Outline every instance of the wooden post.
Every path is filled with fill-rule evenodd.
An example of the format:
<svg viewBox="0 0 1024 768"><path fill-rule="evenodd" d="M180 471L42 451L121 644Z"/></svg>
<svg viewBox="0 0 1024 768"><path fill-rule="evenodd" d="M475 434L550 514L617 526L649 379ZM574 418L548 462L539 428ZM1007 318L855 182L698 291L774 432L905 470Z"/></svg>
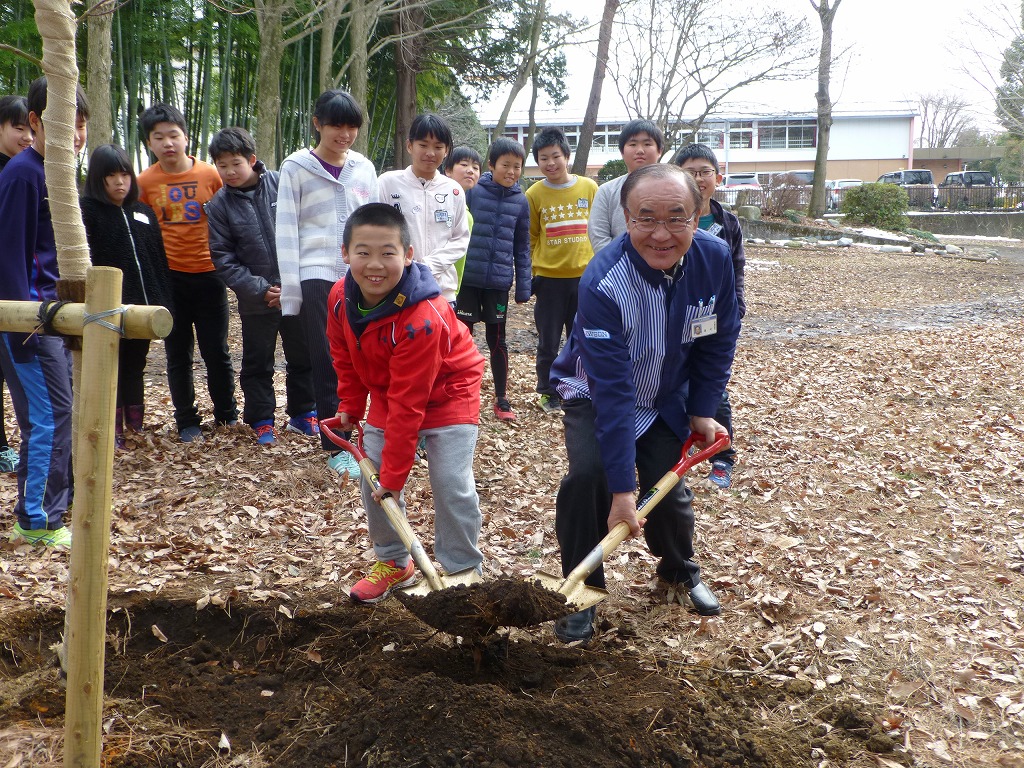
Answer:
<svg viewBox="0 0 1024 768"><path fill-rule="evenodd" d="M83 329L81 400L74 466L75 498L72 526L71 570L68 601L68 636L64 638L68 662L64 755L64 768L99 768L101 760L105 638L114 444L113 429L116 394L120 332L104 326L100 320L120 328L120 317L116 315L97 318L97 314L121 307L121 270L105 267L91 267L86 274L86 323Z"/></svg>

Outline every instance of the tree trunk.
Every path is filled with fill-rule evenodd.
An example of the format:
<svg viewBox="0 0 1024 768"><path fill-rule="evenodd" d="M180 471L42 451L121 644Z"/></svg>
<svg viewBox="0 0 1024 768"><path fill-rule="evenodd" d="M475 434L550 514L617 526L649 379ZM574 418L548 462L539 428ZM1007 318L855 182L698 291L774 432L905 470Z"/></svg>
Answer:
<svg viewBox="0 0 1024 768"><path fill-rule="evenodd" d="M606 75L612 29L615 15L619 6L619 0L606 0L599 29L598 47L592 85L583 123L580 130L579 139L572 168L572 173L585 176L593 140L593 134L596 127L603 83Z"/></svg>
<svg viewBox="0 0 1024 768"><path fill-rule="evenodd" d="M368 64L369 58L367 46L369 30L369 20L367 4L355 1L351 6L348 32L350 52L349 57L349 66L347 71L349 90L354 99L367 113L367 118L353 146L355 150L365 155L369 154L370 107L368 101Z"/></svg>
<svg viewBox="0 0 1024 768"><path fill-rule="evenodd" d="M400 9L398 21L399 38L396 43L396 84L397 102L396 125L394 140L394 168L405 168L411 161L406 145L409 130L418 110L416 78L420 68L419 62L422 45L422 33L424 17L424 10L420 5Z"/></svg>
<svg viewBox="0 0 1024 768"><path fill-rule="evenodd" d="M536 61L543 24L545 17L545 0L536 0L535 13L531 29L531 35L529 52L519 69L511 90L498 122L493 131L492 138L500 137L504 132L510 111L517 96L526 85L533 71Z"/></svg>
<svg viewBox="0 0 1024 768"><path fill-rule="evenodd" d="M87 54L86 91L90 104L90 128L88 138L88 147L91 152L95 147L112 141L113 132L112 125L113 113L111 96L112 68L112 23L116 0L90 0L87 21Z"/></svg>
<svg viewBox="0 0 1024 768"><path fill-rule="evenodd" d="M323 9L319 55L318 89L320 94L332 87L333 75L334 44L336 31L342 17L347 0L328 0Z"/></svg>
<svg viewBox="0 0 1024 768"><path fill-rule="evenodd" d="M818 70L818 85L816 94L817 108L817 143L812 191L808 214L813 218L820 218L826 210L825 186L831 126L833 122L831 101L829 91L832 56L832 32L834 17L842 0L835 0L830 8L829 0L820 0L816 5L815 0L810 0L812 6L818 13L822 30L822 37L819 55Z"/></svg>
<svg viewBox="0 0 1024 768"><path fill-rule="evenodd" d="M260 39L257 79L255 139L258 153L269 169L278 168L277 147L277 129L281 106L281 80L280 67L284 52L283 21L286 11L292 4L291 0L256 0L257 22Z"/></svg>

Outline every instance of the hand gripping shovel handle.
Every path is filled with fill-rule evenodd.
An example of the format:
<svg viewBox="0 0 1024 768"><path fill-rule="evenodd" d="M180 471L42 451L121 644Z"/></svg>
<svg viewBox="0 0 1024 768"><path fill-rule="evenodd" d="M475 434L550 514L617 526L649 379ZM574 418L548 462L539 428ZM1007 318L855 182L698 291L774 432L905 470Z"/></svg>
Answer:
<svg viewBox="0 0 1024 768"><path fill-rule="evenodd" d="M638 520L644 519L661 499L670 492L690 468L716 455L730 445L730 439L727 433L716 433L716 440L706 447L690 455L694 446L705 441L703 436L692 432L683 447L680 460L649 490L637 504L636 516ZM613 550L629 536L629 526L622 522L615 526L569 574L558 591L568 596L592 573L604 562Z"/></svg>
<svg viewBox="0 0 1024 768"><path fill-rule="evenodd" d="M417 566L427 581L432 591L438 591L445 588L441 578L394 497L389 492L382 497L380 502L392 527L408 550ZM336 445L352 454L358 463L364 477L375 492L381 487L377 468L362 450L362 428L358 429L359 438L355 444L340 436L340 418L335 416L319 421L320 428Z"/></svg>

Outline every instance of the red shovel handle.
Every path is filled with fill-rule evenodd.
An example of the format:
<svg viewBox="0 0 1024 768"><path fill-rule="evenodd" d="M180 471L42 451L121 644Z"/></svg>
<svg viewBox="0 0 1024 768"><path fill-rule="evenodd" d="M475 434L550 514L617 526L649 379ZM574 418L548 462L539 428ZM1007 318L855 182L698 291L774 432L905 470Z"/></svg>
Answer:
<svg viewBox="0 0 1024 768"><path fill-rule="evenodd" d="M698 464L711 458L727 448L730 444L728 433L722 432L716 433L714 441L709 445L691 454L694 447L705 442L704 435L691 432L682 449L680 461L671 470L680 477L689 469Z"/></svg>
<svg viewBox="0 0 1024 768"><path fill-rule="evenodd" d="M329 418L320 420L319 423L322 432L327 435L330 441L339 447L351 453L357 462L357 463L367 457L361 448L362 442L362 434L361 429L358 429L358 437L356 443L351 442L341 436L341 419L337 415Z"/></svg>

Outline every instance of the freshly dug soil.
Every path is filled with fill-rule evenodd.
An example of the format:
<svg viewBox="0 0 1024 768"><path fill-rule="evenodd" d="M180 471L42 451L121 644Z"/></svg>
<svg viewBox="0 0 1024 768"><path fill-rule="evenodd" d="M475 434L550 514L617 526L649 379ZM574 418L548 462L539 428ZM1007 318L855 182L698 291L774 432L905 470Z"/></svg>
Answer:
<svg viewBox="0 0 1024 768"><path fill-rule="evenodd" d="M197 610L194 601L144 600L129 596L117 600L109 619L105 686L108 724L103 764L109 768L234 765L304 768L354 766L417 767L421 766L560 767L786 768L817 765L825 754L840 764L851 754L883 750L892 761L910 758L889 752L895 745L860 702L831 700L808 685L770 684L748 676L733 676L704 667L655 662L641 653L614 653L561 646L542 634L493 635L480 651L426 631L393 600L371 609L348 605L300 609L290 618L268 606L233 605ZM0 633L5 652L0 663L0 722L32 726L60 724L64 709L64 690L49 646L62 628L63 614L53 611L21 614ZM767 715L809 698L819 719L773 727ZM224 735L232 750L218 749Z"/></svg>
<svg viewBox="0 0 1024 768"><path fill-rule="evenodd" d="M459 585L420 596L399 592L394 593L401 603L423 622L436 629L473 640L484 637L503 627L530 627L556 619L572 611L572 607L566 604L565 596L544 587L538 583L511 579L499 579L470 585Z"/></svg>

